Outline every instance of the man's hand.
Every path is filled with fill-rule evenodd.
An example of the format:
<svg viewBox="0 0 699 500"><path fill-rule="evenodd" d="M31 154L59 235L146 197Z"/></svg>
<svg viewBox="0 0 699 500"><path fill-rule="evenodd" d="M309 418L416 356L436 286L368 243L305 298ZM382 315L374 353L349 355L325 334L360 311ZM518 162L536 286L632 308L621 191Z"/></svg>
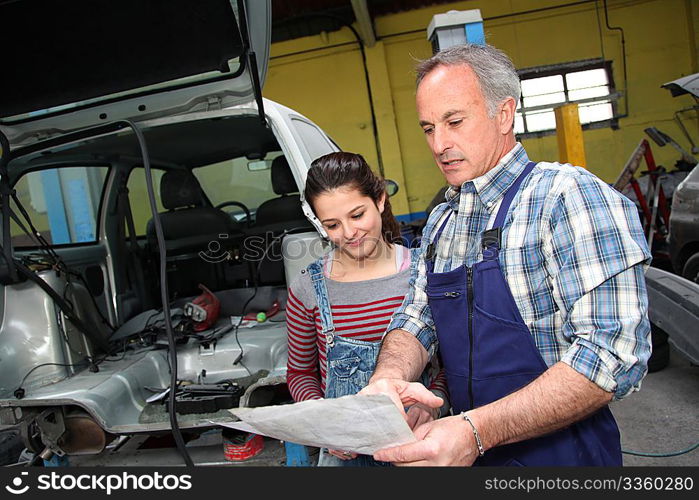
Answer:
<svg viewBox="0 0 699 500"><path fill-rule="evenodd" d="M391 462L397 466L471 466L478 456L478 452L473 434L468 424L459 415L436 420L417 427L414 431L418 441L409 444L377 451L373 456L377 460Z"/></svg>
<svg viewBox="0 0 699 500"><path fill-rule="evenodd" d="M435 395L421 384L416 382L408 382L398 379L378 379L372 381L358 393L362 395L383 394L389 396L399 410L405 415L405 407L414 405L418 402L428 408L439 408L444 404L443 400Z"/></svg>

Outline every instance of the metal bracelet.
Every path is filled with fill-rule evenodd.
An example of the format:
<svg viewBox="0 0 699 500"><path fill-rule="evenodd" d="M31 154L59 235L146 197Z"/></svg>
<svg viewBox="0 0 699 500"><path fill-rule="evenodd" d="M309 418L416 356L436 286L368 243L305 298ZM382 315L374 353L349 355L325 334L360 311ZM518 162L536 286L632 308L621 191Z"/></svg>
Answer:
<svg viewBox="0 0 699 500"><path fill-rule="evenodd" d="M478 450L479 456L483 456L485 452L480 437L479 433L474 424L466 412L461 412L460 416L469 423L472 429L475 439Z"/></svg>

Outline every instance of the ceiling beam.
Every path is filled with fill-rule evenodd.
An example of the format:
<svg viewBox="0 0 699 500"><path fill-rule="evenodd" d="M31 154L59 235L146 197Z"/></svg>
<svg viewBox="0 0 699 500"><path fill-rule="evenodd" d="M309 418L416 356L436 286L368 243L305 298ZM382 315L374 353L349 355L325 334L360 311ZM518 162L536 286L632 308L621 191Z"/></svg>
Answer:
<svg viewBox="0 0 699 500"><path fill-rule="evenodd" d="M372 47L376 44L376 38L373 26L371 15L370 15L366 0L351 0L352 6L358 26L360 35L365 46Z"/></svg>

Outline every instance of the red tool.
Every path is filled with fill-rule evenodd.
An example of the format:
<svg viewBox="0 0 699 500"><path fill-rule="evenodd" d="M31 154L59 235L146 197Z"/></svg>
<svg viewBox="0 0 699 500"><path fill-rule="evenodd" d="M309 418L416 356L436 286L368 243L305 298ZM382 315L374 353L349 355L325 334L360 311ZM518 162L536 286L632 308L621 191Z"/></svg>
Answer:
<svg viewBox="0 0 699 500"><path fill-rule="evenodd" d="M202 284L197 285L203 293L191 302L186 303L184 307L184 315L191 318L194 324L194 331L199 332L211 328L218 318L220 313L220 302L216 296L206 287Z"/></svg>
<svg viewBox="0 0 699 500"><path fill-rule="evenodd" d="M264 445L264 438L260 435L250 433L240 434L232 434L224 433L223 440L224 456L227 461L241 461L249 459L262 452Z"/></svg>

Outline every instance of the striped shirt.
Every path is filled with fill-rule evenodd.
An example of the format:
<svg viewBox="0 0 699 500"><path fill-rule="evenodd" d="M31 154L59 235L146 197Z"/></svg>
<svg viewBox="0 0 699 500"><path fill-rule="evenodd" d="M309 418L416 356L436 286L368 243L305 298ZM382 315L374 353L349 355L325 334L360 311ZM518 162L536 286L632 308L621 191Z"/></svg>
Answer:
<svg viewBox="0 0 699 500"><path fill-rule="evenodd" d="M651 259L634 204L583 168L540 161L520 187L503 224L500 264L520 312L547 366L562 361L619 399L640 388L650 353L650 330L644 268ZM492 169L482 176L447 191L446 201L434 209L423 232L422 249L426 248L445 218L450 217L436 250L435 272L445 272L463 265L471 266L482 259L481 236L493 223L506 190L516 179L529 161L524 148L519 143ZM403 329L415 335L430 353L438 346L426 293L425 258L421 259L402 306L395 313L388 330Z"/></svg>
<svg viewBox="0 0 699 500"><path fill-rule="evenodd" d="M339 282L326 277L326 281L336 335L369 342L381 342L394 311L400 306L409 287L409 252L404 252L408 265L400 265L401 271L386 277L356 282ZM322 398L325 392L327 362L325 337L321 333L322 327L314 291L309 274L305 273L290 286L287 304L288 351L287 382L291 394L295 401ZM440 396L446 395L446 381L441 373L430 388Z"/></svg>

